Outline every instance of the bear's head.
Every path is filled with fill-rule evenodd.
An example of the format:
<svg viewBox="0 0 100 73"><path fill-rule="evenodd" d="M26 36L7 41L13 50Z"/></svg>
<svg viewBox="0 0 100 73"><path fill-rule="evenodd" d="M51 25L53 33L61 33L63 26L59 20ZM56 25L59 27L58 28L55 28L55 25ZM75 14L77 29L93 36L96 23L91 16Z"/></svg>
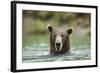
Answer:
<svg viewBox="0 0 100 73"><path fill-rule="evenodd" d="M48 25L48 29L50 34L50 43L51 53L56 54L62 54L69 50L70 48L70 37L69 39L70 34L74 31L73 30L72 28L66 29L68 30L61 28L55 28L55 29L50 25Z"/></svg>

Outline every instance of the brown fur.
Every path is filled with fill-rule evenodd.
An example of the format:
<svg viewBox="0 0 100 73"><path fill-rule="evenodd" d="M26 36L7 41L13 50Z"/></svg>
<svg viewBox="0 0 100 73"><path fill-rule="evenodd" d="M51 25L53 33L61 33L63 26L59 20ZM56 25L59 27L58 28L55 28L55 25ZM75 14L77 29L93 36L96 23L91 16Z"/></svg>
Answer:
<svg viewBox="0 0 100 73"><path fill-rule="evenodd" d="M55 28L55 29L51 26L49 24L48 29L50 33L50 54L56 55L65 54L67 52L69 52L70 48L70 34L71 34L73 30L71 29L66 30L62 29ZM62 45L62 50L60 51L56 51L55 48L55 39L56 35L59 35L57 34L61 35L62 39L63 47Z"/></svg>

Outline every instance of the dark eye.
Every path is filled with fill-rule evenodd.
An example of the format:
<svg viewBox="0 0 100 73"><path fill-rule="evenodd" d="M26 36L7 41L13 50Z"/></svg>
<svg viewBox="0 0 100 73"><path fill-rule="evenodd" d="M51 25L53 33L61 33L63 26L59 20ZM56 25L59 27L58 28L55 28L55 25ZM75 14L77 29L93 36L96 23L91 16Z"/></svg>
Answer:
<svg viewBox="0 0 100 73"><path fill-rule="evenodd" d="M54 37L56 37L56 34L54 34Z"/></svg>
<svg viewBox="0 0 100 73"><path fill-rule="evenodd" d="M61 36L62 37L64 37L63 33Z"/></svg>

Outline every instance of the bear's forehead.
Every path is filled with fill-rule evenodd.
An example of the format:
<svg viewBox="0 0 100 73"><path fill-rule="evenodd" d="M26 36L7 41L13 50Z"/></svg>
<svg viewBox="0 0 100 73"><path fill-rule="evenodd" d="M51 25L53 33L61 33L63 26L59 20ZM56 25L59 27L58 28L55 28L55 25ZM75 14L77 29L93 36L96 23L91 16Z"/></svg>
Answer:
<svg viewBox="0 0 100 73"><path fill-rule="evenodd" d="M66 30L65 29L57 28L56 29L55 28L53 32L56 34L66 34Z"/></svg>

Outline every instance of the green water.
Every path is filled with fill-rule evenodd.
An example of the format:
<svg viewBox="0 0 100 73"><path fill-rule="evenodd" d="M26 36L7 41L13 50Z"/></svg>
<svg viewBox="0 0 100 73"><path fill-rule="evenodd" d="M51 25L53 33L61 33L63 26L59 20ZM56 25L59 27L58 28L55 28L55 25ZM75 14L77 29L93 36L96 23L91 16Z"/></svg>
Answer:
<svg viewBox="0 0 100 73"><path fill-rule="evenodd" d="M47 34L45 35L29 35L23 36L23 55L22 59L23 58L22 62L26 63L41 62L45 62L58 61L62 61L77 60L87 60L91 59L91 54L90 50L91 52L90 44L90 40L89 36L71 36L70 41L71 39L71 52L68 56L67 54L59 56L51 56L49 53L49 35Z"/></svg>
<svg viewBox="0 0 100 73"><path fill-rule="evenodd" d="M27 35L23 36L23 40L22 45L23 43L23 48L28 47L26 46L30 47L35 44L36 45L37 45L38 48L39 46L39 44L46 43L48 46L49 44L49 35L47 34L45 35ZM77 48L82 47L84 48L86 44L87 45L89 46L90 44L90 37L88 36L73 36L75 37L71 36L70 35L71 45L71 46ZM34 46L35 47L36 49L36 46ZM81 49L82 48L80 48L80 49Z"/></svg>

